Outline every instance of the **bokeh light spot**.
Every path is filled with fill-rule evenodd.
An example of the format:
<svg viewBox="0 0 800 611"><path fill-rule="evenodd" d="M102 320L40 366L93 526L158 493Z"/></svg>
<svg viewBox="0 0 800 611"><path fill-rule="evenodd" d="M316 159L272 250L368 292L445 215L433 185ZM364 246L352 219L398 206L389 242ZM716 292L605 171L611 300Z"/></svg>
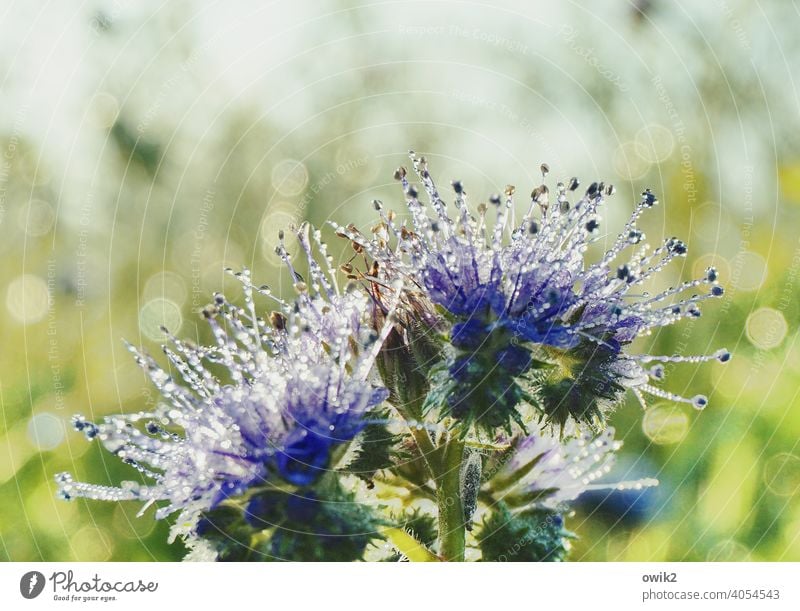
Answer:
<svg viewBox="0 0 800 611"><path fill-rule="evenodd" d="M275 204L270 204L264 215L260 226L261 252L267 263L274 267L282 268L284 265L281 259L275 253L275 249L279 244L278 233L281 229L285 230L293 224L298 224L298 216L296 211L287 203L280 202Z"/></svg>
<svg viewBox="0 0 800 611"><path fill-rule="evenodd" d="M30 274L23 274L10 282L7 289L6 305L9 312L14 319L23 324L30 324L40 321L46 314L50 298L47 286L43 279L38 276Z"/></svg>
<svg viewBox="0 0 800 611"><path fill-rule="evenodd" d="M187 290L186 283L182 276L174 272L168 271L163 271L155 274L149 278L145 284L142 296L145 301L150 301L159 298L166 299L180 306L185 303L187 296Z"/></svg>
<svg viewBox="0 0 800 611"><path fill-rule="evenodd" d="M771 458L765 463L764 470L764 482L768 489L773 493L779 496L793 496L800 493L800 457L789 453L781 453Z"/></svg>
<svg viewBox="0 0 800 611"><path fill-rule="evenodd" d="M18 217L18 223L21 229L29 236L36 237L47 234L51 229L54 223L55 215L52 207L48 202L41 200L31 200L28 204L21 208Z"/></svg>
<svg viewBox="0 0 800 611"><path fill-rule="evenodd" d="M746 323L746 334L749 341L756 347L760 349L767 350L772 349L780 345L786 336L788 331L788 325L784 316L780 311L767 307L762 307L752 312L748 317Z"/></svg>
<svg viewBox="0 0 800 611"><path fill-rule="evenodd" d="M660 445L668 445L677 443L684 439L688 431L689 423L689 416L677 406L668 404L661 404L652 407L646 411L642 423L643 433L654 443Z"/></svg>
<svg viewBox="0 0 800 611"><path fill-rule="evenodd" d="M674 150L674 139L670 130L662 125L656 124L650 124L640 129L637 133L635 139L637 153L648 163L659 163L668 159Z"/></svg>
<svg viewBox="0 0 800 611"><path fill-rule="evenodd" d="M64 424L60 418L53 414L48 412L42 412L32 416L28 423L28 436L34 446L43 451L50 450L60 445L64 438L65 434Z"/></svg>
<svg viewBox="0 0 800 611"><path fill-rule="evenodd" d="M306 167L299 161L292 159L285 159L277 164L273 169L271 176L273 187L276 191L285 196L296 196L303 192L308 183L309 177Z"/></svg>
<svg viewBox="0 0 800 611"><path fill-rule="evenodd" d="M156 341L162 341L167 338L161 329L162 326L174 334L178 333L182 324L183 319L180 307L172 301L162 298L157 298L149 301L141 308L139 316L139 324L141 332L150 339Z"/></svg>

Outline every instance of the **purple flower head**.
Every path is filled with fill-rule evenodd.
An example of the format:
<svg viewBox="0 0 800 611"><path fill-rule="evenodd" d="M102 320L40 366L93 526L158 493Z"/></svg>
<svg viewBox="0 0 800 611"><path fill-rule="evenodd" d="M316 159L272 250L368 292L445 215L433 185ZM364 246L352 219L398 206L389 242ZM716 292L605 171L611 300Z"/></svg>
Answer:
<svg viewBox="0 0 800 611"><path fill-rule="evenodd" d="M725 350L703 357L667 357L626 354L625 346L653 329L700 315L700 302L723 294L713 267L700 279L689 281L654 295L641 292L641 285L687 252L686 244L674 237L651 249L637 223L641 215L658 201L648 189L610 248L594 263L585 258L589 245L599 239L600 207L614 191L613 186L594 182L579 196L577 178L558 183L553 191L544 183L534 189L525 212L517 221L513 185L477 207L477 217L470 209L464 184L453 181L454 207L449 209L427 169L427 161L411 152L413 167L427 194L426 204L402 167L395 173L403 188L411 220L402 222L376 202L382 221L368 238L352 226L336 228L338 233L353 241L376 261L381 281L402 277L411 291L422 291L450 322L450 344L455 350L448 363L447 377L454 382L444 402L446 410L489 428L497 423L520 419L513 402L532 400L551 421L563 427L569 418L593 424L602 420L606 405L615 403L627 387L642 400L643 392L703 407L708 401L701 395L688 399L661 390L650 383L664 368L645 369L644 364L652 361L693 362L716 359L725 362L731 355ZM516 389L520 376L535 374L540 382L546 363L571 374L563 378L572 386L588 387L599 381L603 390L600 403L580 401L554 414L554 407L528 393L529 384ZM685 293L703 287L707 290L684 298ZM528 356L521 350L508 351L510 346L523 346ZM584 371L583 380L572 374ZM543 178L550 170L542 166Z"/></svg>
<svg viewBox="0 0 800 611"><path fill-rule="evenodd" d="M657 481L651 478L611 483L599 483L598 480L610 472L622 443L614 440L614 429L610 427L596 437L586 434L561 442L556 438L542 432L518 439L509 459L500 466L483 488L497 501L502 501L514 511L521 512L534 508L553 510L561 510L566 503L574 500L588 490L609 489L623 490L643 488L658 485Z"/></svg>
<svg viewBox="0 0 800 611"><path fill-rule="evenodd" d="M362 321L369 297L355 290L338 291L331 268L322 269L312 255L305 226L297 234L309 258L310 282L301 281L282 245L279 250L297 280L298 299L288 303L272 296L267 287L253 287L248 270L236 274L244 286L244 307L239 307L217 294L214 304L203 310L215 341L200 347L172 336L164 351L176 376L160 367L153 358L128 346L161 394L161 401L153 411L107 416L97 425L77 415L73 425L90 439L96 438L110 451L139 471L149 483L124 482L118 487L75 482L69 474L57 475L62 499L81 497L105 500L144 500L143 512L151 503L164 501L155 514L158 519L181 512L172 535L190 533L202 512L212 509L227 498L258 487L281 485L309 486L331 469L332 449L353 439L368 421L369 412L389 395L387 390L372 385L367 378L388 328L377 333ZM256 292L272 297L280 306L268 322L257 315L253 297ZM318 243L327 263L324 244Z"/></svg>

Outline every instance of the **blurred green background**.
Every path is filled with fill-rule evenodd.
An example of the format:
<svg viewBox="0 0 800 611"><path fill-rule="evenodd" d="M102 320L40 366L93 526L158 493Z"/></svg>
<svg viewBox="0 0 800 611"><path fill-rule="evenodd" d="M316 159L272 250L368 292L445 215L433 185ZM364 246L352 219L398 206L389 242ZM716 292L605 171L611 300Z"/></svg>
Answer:
<svg viewBox="0 0 800 611"><path fill-rule="evenodd" d="M726 296L706 306L702 317L643 339L641 349L702 355L725 345L735 354L730 364L670 366L664 387L679 394L709 394L706 412L657 402L644 414L632 398L613 420L625 444L615 477L658 477L660 489L625 517L586 503L566 523L578 533L573 560L800 560L800 350L797 343L800 255L799 20L797 4L774 0L535 2L512 0L489 3L457 1L383 2L288 1L181 2L120 0L46 4L7 0L0 11L0 306L0 556L4 560L169 560L182 558L183 547L166 545L167 524L136 516L138 505L56 501L53 474L66 469L96 483L113 483L132 473L68 427L69 416L140 410L157 399L120 340L125 338L158 354L161 323L190 338L200 333L197 312L217 289L235 297L237 284L224 276L223 266L251 266L258 283L285 283L273 250L278 229L302 218L369 224L372 197L401 209L402 196L390 176L410 148L426 153L440 183L462 178L475 200L512 183L524 193L537 182L540 162L549 163L552 177L602 178L618 187L605 212L605 228L620 228L644 186L658 192L662 204L644 222L652 241L674 234L689 241L690 255L661 278L663 285L698 276L711 263L719 268ZM335 253L343 246L328 232Z"/></svg>

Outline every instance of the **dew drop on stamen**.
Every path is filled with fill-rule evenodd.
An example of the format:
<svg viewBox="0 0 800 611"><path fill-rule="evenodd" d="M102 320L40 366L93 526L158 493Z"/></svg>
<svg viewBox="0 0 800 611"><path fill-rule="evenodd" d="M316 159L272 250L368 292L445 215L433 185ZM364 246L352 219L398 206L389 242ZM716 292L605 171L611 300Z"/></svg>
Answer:
<svg viewBox="0 0 800 611"><path fill-rule="evenodd" d="M708 400L706 396L699 394L691 398L691 403L693 407L697 410L704 410L708 403Z"/></svg>

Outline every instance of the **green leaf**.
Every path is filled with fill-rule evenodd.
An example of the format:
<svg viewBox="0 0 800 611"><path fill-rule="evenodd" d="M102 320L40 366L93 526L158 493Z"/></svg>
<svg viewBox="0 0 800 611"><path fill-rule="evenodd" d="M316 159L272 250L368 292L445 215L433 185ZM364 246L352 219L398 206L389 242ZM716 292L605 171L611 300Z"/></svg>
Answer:
<svg viewBox="0 0 800 611"><path fill-rule="evenodd" d="M236 506L223 506L205 514L198 528L198 535L210 543L222 561L354 561L362 559L369 543L384 536L379 532L385 524L374 516L370 508L357 502L352 494L344 491L335 477L327 477L312 488L298 489L290 491L271 490L254 493L248 506L251 512L245 520L245 510Z"/></svg>
<svg viewBox="0 0 800 611"><path fill-rule="evenodd" d="M438 558L425 546L414 538L411 534L399 528L391 527L383 531L390 543L402 554L412 562L437 562Z"/></svg>
<svg viewBox="0 0 800 611"><path fill-rule="evenodd" d="M342 471L355 475L371 485L373 479L378 471L392 467L398 459L402 458L398 448L403 438L399 435L392 434L385 424L368 424L357 438L358 445L353 458Z"/></svg>

